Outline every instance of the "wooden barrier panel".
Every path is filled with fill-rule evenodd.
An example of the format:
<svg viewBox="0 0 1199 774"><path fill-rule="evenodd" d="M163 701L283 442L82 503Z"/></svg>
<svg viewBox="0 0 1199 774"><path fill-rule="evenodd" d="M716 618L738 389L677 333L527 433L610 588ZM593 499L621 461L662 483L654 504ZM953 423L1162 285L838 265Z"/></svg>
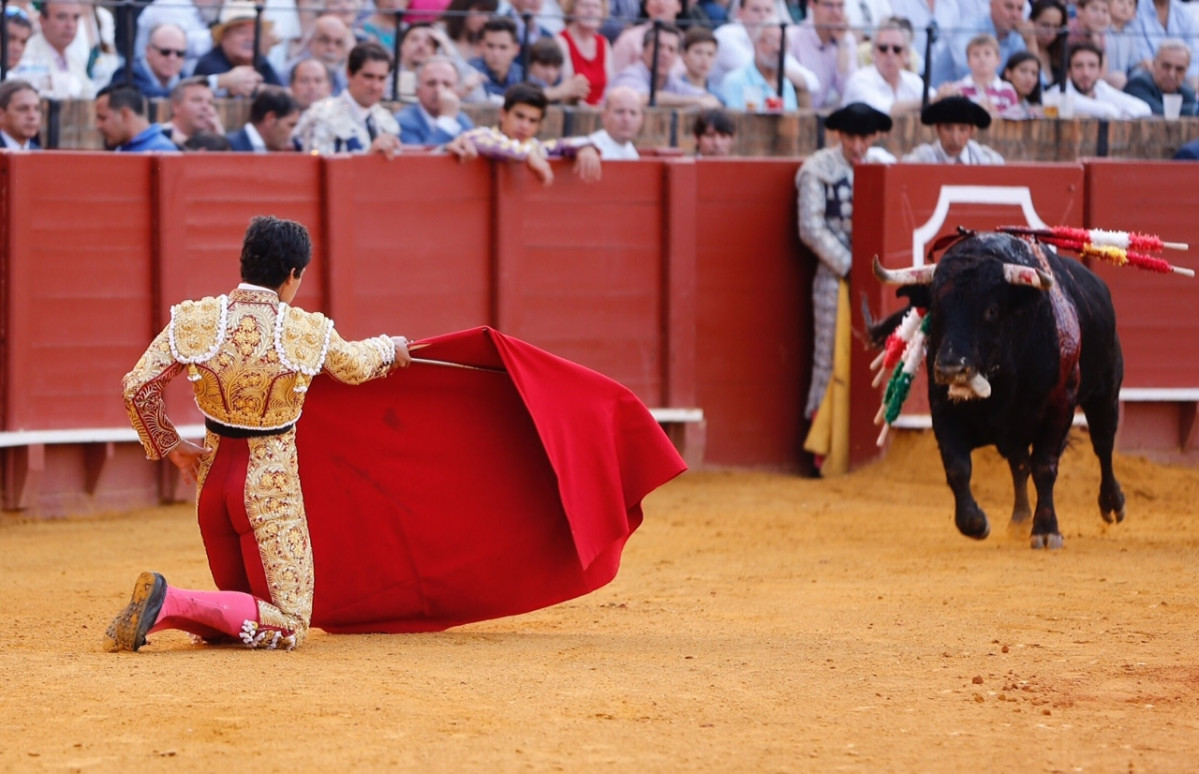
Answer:
<svg viewBox="0 0 1199 774"><path fill-rule="evenodd" d="M1104 278L1112 292L1125 363L1121 427L1117 439L1118 448L1153 453L1171 460L1193 462L1199 449L1199 322L1195 315L1196 280L1174 275L1157 274L1095 261L1090 265ZM1127 163L1098 161L1087 164L1087 227L1114 230L1135 230L1160 235L1163 239L1191 244L1189 253L1167 252L1162 257L1178 265L1199 270L1199 194L1195 186L1195 165L1188 163Z"/></svg>
<svg viewBox="0 0 1199 774"><path fill-rule="evenodd" d="M70 432L78 428L129 427L120 397L120 378L132 367L154 332L150 313L154 270L151 171L154 157L124 158L94 154L2 154L5 175L4 252L0 324L6 343L0 368L0 392L3 396L0 429L23 437L26 430ZM30 439L29 444L0 448L3 507L62 513L124 506L157 495L156 470L145 465L140 447L126 444L50 445Z"/></svg>
<svg viewBox="0 0 1199 774"><path fill-rule="evenodd" d="M794 160L661 158L604 165L603 181L584 185L565 162L556 162L553 187L539 185L523 166L412 153L390 162L380 157L60 154L0 154L0 224L6 234L0 254L0 427L15 448L2 450L4 506L72 510L153 502L158 468L143 464L119 399L119 381L166 321L170 303L226 291L236 283L241 237L252 214L269 213L305 222L317 246L298 304L333 316L344 336L356 338L384 332L419 337L487 324L601 371L626 384L651 407L703 409L705 424L691 426L706 444L704 464L795 470L802 469L803 405L811 353L810 283L816 262L798 243ZM1187 166L1164 165L1143 172L1121 164L982 167L862 166L857 169L855 259L851 280L855 331L863 331L862 297L877 316L901 306L869 273L875 252L891 267L910 265L937 237L961 225L980 229L1025 222L1139 229L1199 244ZM1199 391L1199 368L1191 357L1190 281L1100 267L1116 295L1131 387ZM856 348L851 378L853 464L875 458L873 417L880 393L869 386L868 359ZM1193 400L1164 423L1186 450L1196 430ZM172 415L181 425L199 421L182 381L169 396ZM23 445L13 430L43 434ZM908 411L926 405L918 385Z"/></svg>
<svg viewBox="0 0 1199 774"><path fill-rule="evenodd" d="M662 162L606 164L601 182L583 183L571 172L571 161L554 164L555 183L544 187L522 165L502 164L496 166L496 325L505 332L596 370L624 383L649 405L662 405L665 359L663 334L666 291L664 177Z"/></svg>
<svg viewBox="0 0 1199 774"><path fill-rule="evenodd" d="M8 347L3 379L7 385L2 428L6 430L121 426L129 423L120 400L120 378L133 366L156 330L148 312L153 289L152 155L133 158L99 154L6 154L8 211L6 224L9 279L6 308Z"/></svg>
<svg viewBox="0 0 1199 774"><path fill-rule="evenodd" d="M1174 275L1163 275L1094 261L1090 265L1109 285L1117 312L1118 330L1124 353L1126 369L1125 388L1193 388L1199 385L1199 317L1195 316L1196 280ZM1190 243L1190 253L1166 252L1163 257L1179 265L1199 270L1199 190L1196 186L1196 168L1193 164L1097 162L1087 164L1086 227L1114 230L1136 230L1160 235L1164 240Z"/></svg>
<svg viewBox="0 0 1199 774"><path fill-rule="evenodd" d="M493 323L493 303L491 167L487 160L465 165L447 156L407 155L388 162L380 156L325 158L323 195L328 253L328 294L324 311L334 318L343 337L358 338L386 333L417 338Z"/></svg>
<svg viewBox="0 0 1199 774"><path fill-rule="evenodd" d="M705 462L718 465L740 465L795 470L801 460L803 391L807 390L811 345L810 285L815 260L799 247L795 179L799 164L793 161L711 159L696 162L695 210L696 244L696 399L708 422Z"/></svg>
<svg viewBox="0 0 1199 774"><path fill-rule="evenodd" d="M889 269L923 264L927 251L941 235L953 233L958 226L982 230L1004 225L1039 224L1081 226L1084 218L1084 170L1080 164L1052 164L1032 166L930 166L903 164L890 166L860 165L855 170L853 269L851 279L855 331L865 330L865 321L861 316L860 299L864 296L877 319L907 305L895 296L892 288L882 286L872 275L871 262L876 254ZM851 464L860 464L875 458L881 453L874 444L879 430L872 422L881 398L881 388L872 388L869 364L874 355L856 350L851 371ZM922 376L913 386L904 415L927 414L927 386Z"/></svg>

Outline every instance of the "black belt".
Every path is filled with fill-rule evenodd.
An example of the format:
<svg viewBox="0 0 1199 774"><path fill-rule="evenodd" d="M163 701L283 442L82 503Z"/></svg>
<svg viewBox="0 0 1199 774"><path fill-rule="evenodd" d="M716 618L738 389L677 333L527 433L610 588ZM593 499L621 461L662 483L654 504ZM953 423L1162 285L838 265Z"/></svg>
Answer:
<svg viewBox="0 0 1199 774"><path fill-rule="evenodd" d="M228 426L206 417L205 425L208 430L221 437L235 439L242 439L280 435L289 431L294 427L294 423L279 428L263 429L253 429Z"/></svg>

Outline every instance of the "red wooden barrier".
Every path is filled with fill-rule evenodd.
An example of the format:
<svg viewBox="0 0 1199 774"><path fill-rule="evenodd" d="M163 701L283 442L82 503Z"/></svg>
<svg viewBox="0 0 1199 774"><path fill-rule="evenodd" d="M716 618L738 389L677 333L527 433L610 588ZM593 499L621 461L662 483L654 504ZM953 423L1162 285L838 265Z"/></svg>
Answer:
<svg viewBox="0 0 1199 774"><path fill-rule="evenodd" d="M1119 448L1142 450L1173 449L1180 457L1192 456L1198 444L1196 419L1199 398L1199 319L1195 314L1196 280L1117 267L1096 260L1091 266L1104 278L1112 292L1126 367L1124 410L1118 442ZM1168 240L1190 243L1191 253L1166 252L1163 257L1180 266L1199 269L1199 199L1193 165L1164 162L1127 163L1096 161L1087 164L1087 227L1155 233Z"/></svg>
<svg viewBox="0 0 1199 774"><path fill-rule="evenodd" d="M696 316L696 404L703 407L708 426L705 461L714 464L796 469L801 459L803 390L807 390L811 343L810 283L814 264L798 240L795 179L799 161L710 160L696 164L695 208Z"/></svg>
<svg viewBox="0 0 1199 774"><path fill-rule="evenodd" d="M352 339L384 333L421 337L492 323L492 218L491 165L484 161L463 166L447 156L413 156L389 161L376 157L324 159L323 200L328 254L328 302L322 309L334 319L341 334Z"/></svg>
<svg viewBox="0 0 1199 774"><path fill-rule="evenodd" d="M97 154L2 154L5 174L5 243L3 313L6 345L0 365L0 392L3 402L0 430L62 430L129 426L119 396L120 378L143 351L154 329L147 312L153 277L153 225L151 199L152 158L119 158ZM56 512L127 504L130 492L155 492L155 471L145 464L139 449L110 443L66 446L37 443L0 451L3 461L3 504L5 508L41 507Z"/></svg>
<svg viewBox="0 0 1199 774"><path fill-rule="evenodd" d="M1104 278L1112 292L1126 364L1126 388L1192 388L1199 384L1199 320L1194 311L1199 284L1176 275L1162 275L1095 261L1091 267ZM1115 230L1138 230L1161 235L1165 240L1186 242L1193 246L1191 253L1165 252L1162 256L1178 265L1199 269L1199 192L1196 188L1196 169L1189 164L1143 162L1135 164L1099 161L1087 164L1087 227Z"/></svg>
<svg viewBox="0 0 1199 774"><path fill-rule="evenodd" d="M396 159L245 156L127 156L45 153L0 155L0 225L5 231L0 257L0 431L88 429L129 433L118 395L119 380L166 320L169 305L184 298L226 292L236 283L240 240L250 216L267 212L305 222L315 237L316 256L297 303L330 314L348 338L390 332L420 337L487 323L615 377L653 406L704 409L707 464L796 470L802 465L802 405L811 348L810 283L814 263L797 239L794 178L798 159L695 160L678 158L607 164L599 184L582 184L559 162L555 185L543 188L520 166L424 155ZM860 167L855 204L854 326L860 331L863 293L877 315L898 307L892 293L870 276L870 258L877 252L888 266L910 265L913 252L959 224L980 229L1037 218L1048 223L1137 228L1199 243L1179 166L1131 176L1123 165L1102 163L1085 175L1080 165L992 168ZM80 510L154 501L156 474L133 443L37 444L2 450L4 507ZM1189 285L1124 270L1113 284L1129 361L1129 384L1184 389L1199 384L1199 367L1190 356ZM865 358L854 357L853 462L875 457L873 417L880 395L869 387ZM171 410L182 424L199 419L182 382L171 396ZM704 426L688 425L688 443L704 441Z"/></svg>

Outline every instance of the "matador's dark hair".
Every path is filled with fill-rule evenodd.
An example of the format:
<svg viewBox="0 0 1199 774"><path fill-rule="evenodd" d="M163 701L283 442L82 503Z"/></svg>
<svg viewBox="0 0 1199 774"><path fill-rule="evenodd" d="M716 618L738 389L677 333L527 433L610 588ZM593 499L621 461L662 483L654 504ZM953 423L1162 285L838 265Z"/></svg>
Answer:
<svg viewBox="0 0 1199 774"><path fill-rule="evenodd" d="M245 235L241 256L241 278L245 282L269 288L279 288L294 271L298 278L312 259L312 243L307 229L299 223L270 216L256 216L251 221Z"/></svg>

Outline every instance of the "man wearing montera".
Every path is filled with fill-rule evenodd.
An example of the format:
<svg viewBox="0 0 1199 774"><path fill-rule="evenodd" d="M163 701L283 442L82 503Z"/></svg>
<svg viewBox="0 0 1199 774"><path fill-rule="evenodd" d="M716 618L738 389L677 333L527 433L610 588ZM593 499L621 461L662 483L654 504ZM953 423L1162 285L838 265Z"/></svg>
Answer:
<svg viewBox="0 0 1199 774"><path fill-rule="evenodd" d="M266 86L261 89L252 102L248 122L243 128L227 135L231 151L260 153L275 152L295 152L291 137L300 117L299 107L289 92L281 87Z"/></svg>
<svg viewBox="0 0 1199 774"><path fill-rule="evenodd" d="M368 41L357 45L352 49L347 61L348 77L346 90L339 95L329 97L314 104L304 113L296 129L295 137L302 151L327 155L340 152L359 153L380 153L392 159L400 150L399 126L392 114L380 103L388 86L392 63L390 54L378 43Z"/></svg>
<svg viewBox="0 0 1199 774"><path fill-rule="evenodd" d="M448 143L464 131L473 128L473 121L460 110L460 100L456 91L459 83L458 71L451 59L437 54L419 65L416 72L416 89L417 103L406 107L397 113L395 117L400 127L400 138L403 144L434 146Z"/></svg>
<svg viewBox="0 0 1199 774"><path fill-rule="evenodd" d="M844 379L834 378L834 374L847 374L850 343L850 325L848 279L852 264L854 166L868 160L868 152L878 137L892 128L892 120L888 115L863 103L851 103L830 114L824 124L837 144L818 151L805 159L796 176L799 238L817 258L817 266L812 287L814 344L810 387L803 417L814 420L805 444L823 474L843 472L847 458L844 449L837 448L832 416L841 414L831 404L849 400ZM825 459L832 459L832 465L825 466Z"/></svg>
<svg viewBox="0 0 1199 774"><path fill-rule="evenodd" d="M992 121L990 113L984 108L967 97L959 96L949 96L929 105L922 111L921 122L927 126L934 126L938 138L936 142L918 145L902 159L906 162L932 164L999 165L1004 163L1003 157L992 149L975 141L978 130L988 128Z"/></svg>

